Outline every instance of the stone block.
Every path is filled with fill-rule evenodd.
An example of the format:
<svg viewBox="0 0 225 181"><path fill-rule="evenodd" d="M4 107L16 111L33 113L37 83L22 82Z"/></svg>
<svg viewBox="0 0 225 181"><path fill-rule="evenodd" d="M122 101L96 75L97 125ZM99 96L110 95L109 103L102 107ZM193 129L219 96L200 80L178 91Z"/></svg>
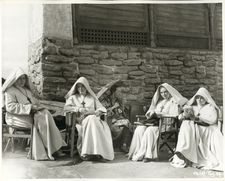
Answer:
<svg viewBox="0 0 225 181"><path fill-rule="evenodd" d="M139 52L128 52L128 59L139 59L141 55L141 53Z"/></svg>
<svg viewBox="0 0 225 181"><path fill-rule="evenodd" d="M216 61L212 60L208 61L203 62L203 65L207 67L212 67L216 66Z"/></svg>
<svg viewBox="0 0 225 181"><path fill-rule="evenodd" d="M69 63L73 61L73 60L74 59L63 56L57 55L48 55L46 56L45 57L45 62L54 63Z"/></svg>
<svg viewBox="0 0 225 181"><path fill-rule="evenodd" d="M44 47L43 50L43 54L51 55L55 55L58 54L58 51L55 46L46 46L48 47Z"/></svg>
<svg viewBox="0 0 225 181"><path fill-rule="evenodd" d="M166 60L165 63L165 65L172 66L176 66L183 65L183 62L176 60Z"/></svg>
<svg viewBox="0 0 225 181"><path fill-rule="evenodd" d="M149 59L153 59L153 54L150 52L143 52L141 56L142 58Z"/></svg>
<svg viewBox="0 0 225 181"><path fill-rule="evenodd" d="M83 64L93 64L95 62L93 58L89 57L78 57L74 60L77 60L78 63Z"/></svg>
<svg viewBox="0 0 225 181"><path fill-rule="evenodd" d="M98 64L94 65L94 67L92 67L96 70L95 71L101 74L109 74L109 75L113 74L113 68L111 68L110 66L100 65L96 65Z"/></svg>
<svg viewBox="0 0 225 181"><path fill-rule="evenodd" d="M135 66L142 65L140 64L144 61L140 59L130 59L128 60L124 60L123 63L125 65L131 66Z"/></svg>
<svg viewBox="0 0 225 181"><path fill-rule="evenodd" d="M144 81L148 87L148 85L150 85L154 84L162 82L161 81L161 79L159 78L145 78Z"/></svg>
<svg viewBox="0 0 225 181"><path fill-rule="evenodd" d="M59 66L57 66L53 64L48 63L50 64L42 63L42 67L43 71L50 71L48 70L53 71L60 71L61 69L61 67Z"/></svg>
<svg viewBox="0 0 225 181"><path fill-rule="evenodd" d="M78 56L79 56L79 49L74 48L72 49L66 49L60 48L59 51L59 53L65 56L71 57Z"/></svg>
<svg viewBox="0 0 225 181"><path fill-rule="evenodd" d="M188 60L184 61L184 66L189 67L196 66L197 64L195 61L191 60Z"/></svg>
<svg viewBox="0 0 225 181"><path fill-rule="evenodd" d="M44 77L44 81L43 79L44 83L48 83L46 82L50 83L48 82L55 83L64 83L67 81L63 78L61 77Z"/></svg>
<svg viewBox="0 0 225 181"><path fill-rule="evenodd" d="M133 71L129 72L129 75L136 76L141 76L145 74L144 72L139 70L140 71Z"/></svg>
<svg viewBox="0 0 225 181"><path fill-rule="evenodd" d="M80 52L81 56L84 55L88 55L89 56L93 54L99 54L99 51L94 50L90 49L91 50L87 49L89 50L85 49L80 49Z"/></svg>
<svg viewBox="0 0 225 181"><path fill-rule="evenodd" d="M170 69L169 74L174 75L182 75L184 73L180 70L171 70Z"/></svg>
<svg viewBox="0 0 225 181"><path fill-rule="evenodd" d="M199 80L195 79L187 79L183 81L187 84L199 84Z"/></svg>
<svg viewBox="0 0 225 181"><path fill-rule="evenodd" d="M131 87L130 90L131 88L131 93L134 94L138 94L140 91L140 87Z"/></svg>
<svg viewBox="0 0 225 181"><path fill-rule="evenodd" d="M154 73L158 72L158 66L155 66L144 64L139 67L140 69L141 70L148 73Z"/></svg>
<svg viewBox="0 0 225 181"><path fill-rule="evenodd" d="M163 83L167 83L173 85L180 84L181 81L180 80L172 79L165 78L161 78L161 82Z"/></svg>
<svg viewBox="0 0 225 181"><path fill-rule="evenodd" d="M186 74L191 74L195 73L195 67L183 67L182 70L183 73Z"/></svg>
<svg viewBox="0 0 225 181"><path fill-rule="evenodd" d="M168 60L170 57L170 55L168 54L154 53L156 54L153 54L154 59L163 60Z"/></svg>
<svg viewBox="0 0 225 181"><path fill-rule="evenodd" d="M206 75L206 70L205 66L197 66L196 68L196 72L203 75Z"/></svg>
<svg viewBox="0 0 225 181"><path fill-rule="evenodd" d="M145 75L139 76L132 75L128 75L129 80L130 79L134 79L143 80L145 77Z"/></svg>
<svg viewBox="0 0 225 181"><path fill-rule="evenodd" d="M136 66L114 66L113 68L113 72L116 74L120 73L118 74L124 74L129 72L132 71L138 70L138 67Z"/></svg>
<svg viewBox="0 0 225 181"><path fill-rule="evenodd" d="M87 69L81 69L80 72L81 74L86 75L90 75L94 76L95 74L95 70L91 69L93 70Z"/></svg>
<svg viewBox="0 0 225 181"><path fill-rule="evenodd" d="M107 59L109 56L108 51L102 51L97 55L93 55L94 58L105 59Z"/></svg>
<svg viewBox="0 0 225 181"><path fill-rule="evenodd" d="M127 80L128 76L128 74L114 74L114 78L117 79L123 80Z"/></svg>
<svg viewBox="0 0 225 181"><path fill-rule="evenodd" d="M192 59L195 60L200 61L204 61L205 60L205 56L196 55L192 55Z"/></svg>
<svg viewBox="0 0 225 181"><path fill-rule="evenodd" d="M111 66L122 65L122 61L120 60L106 59L104 59L100 61L99 64L104 65Z"/></svg>
<svg viewBox="0 0 225 181"><path fill-rule="evenodd" d="M125 53L119 52L121 53L115 52L117 53L111 53L111 57L114 59L120 60L121 59L127 59L127 53Z"/></svg>

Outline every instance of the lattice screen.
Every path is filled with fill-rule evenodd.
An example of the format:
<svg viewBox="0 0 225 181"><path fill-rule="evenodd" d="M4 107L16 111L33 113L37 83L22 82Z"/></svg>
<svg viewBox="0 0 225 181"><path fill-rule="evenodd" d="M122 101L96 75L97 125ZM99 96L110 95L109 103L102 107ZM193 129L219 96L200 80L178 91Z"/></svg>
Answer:
<svg viewBox="0 0 225 181"><path fill-rule="evenodd" d="M80 41L84 43L106 44L119 45L146 45L147 43L147 36L145 32L136 32L116 31L99 29L93 29L81 28L79 32L80 32Z"/></svg>

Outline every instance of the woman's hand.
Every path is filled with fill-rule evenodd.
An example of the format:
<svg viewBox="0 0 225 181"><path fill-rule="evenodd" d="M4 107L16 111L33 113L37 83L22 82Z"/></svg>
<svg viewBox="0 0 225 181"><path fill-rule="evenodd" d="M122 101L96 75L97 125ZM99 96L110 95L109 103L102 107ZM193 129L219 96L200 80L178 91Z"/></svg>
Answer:
<svg viewBox="0 0 225 181"><path fill-rule="evenodd" d="M95 113L96 116L98 117L102 115L104 113L102 111L96 110Z"/></svg>
<svg viewBox="0 0 225 181"><path fill-rule="evenodd" d="M40 111L40 110L44 109L44 108L36 104L32 104L31 110L34 112Z"/></svg>

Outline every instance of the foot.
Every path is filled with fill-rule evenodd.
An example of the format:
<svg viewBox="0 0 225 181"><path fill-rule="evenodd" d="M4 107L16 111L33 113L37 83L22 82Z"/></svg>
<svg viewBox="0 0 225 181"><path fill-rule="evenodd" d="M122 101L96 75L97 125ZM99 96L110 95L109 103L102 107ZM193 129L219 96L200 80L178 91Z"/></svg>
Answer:
<svg viewBox="0 0 225 181"><path fill-rule="evenodd" d="M90 161L91 159L91 155L84 155L86 156L81 156L81 159L84 161Z"/></svg>
<svg viewBox="0 0 225 181"><path fill-rule="evenodd" d="M54 154L53 152L53 157L56 158L65 157L63 156L67 155L60 150L56 151Z"/></svg>
<svg viewBox="0 0 225 181"><path fill-rule="evenodd" d="M176 168L182 168L186 167L186 162L185 161L181 159L175 154L173 157L173 159L171 163L170 162L171 166L172 166Z"/></svg>
<svg viewBox="0 0 225 181"><path fill-rule="evenodd" d="M73 164L76 165L82 162L83 162L83 161L79 155L78 157L74 157Z"/></svg>
<svg viewBox="0 0 225 181"><path fill-rule="evenodd" d="M143 161L145 163L150 162L152 160L149 158L144 158Z"/></svg>

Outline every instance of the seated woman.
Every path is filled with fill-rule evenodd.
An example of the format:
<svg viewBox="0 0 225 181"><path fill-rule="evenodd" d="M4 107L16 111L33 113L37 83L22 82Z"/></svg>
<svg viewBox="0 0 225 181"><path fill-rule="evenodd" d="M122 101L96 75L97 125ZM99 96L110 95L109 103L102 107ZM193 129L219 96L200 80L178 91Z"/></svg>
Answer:
<svg viewBox="0 0 225 181"><path fill-rule="evenodd" d="M106 90L106 92L102 95L99 98L102 103L107 109L107 121L111 130L114 148L118 148L122 150L123 152L128 153L130 144L132 137L132 126L128 119L127 118L126 111L123 105L121 100L117 94L116 89L117 91L117 87L115 85L110 88Z"/></svg>
<svg viewBox="0 0 225 181"><path fill-rule="evenodd" d="M131 144L130 149L128 154L129 156L128 158L134 161L138 161L143 160L144 162L148 162L158 157L157 152L157 140L159 135L158 118L161 115L179 116L179 107L183 105L184 105L187 100L187 99L182 96L178 91L168 84L167 83L163 83L157 88L156 92L153 97L150 107L145 116L150 120L154 118L156 120L154 126L151 126L147 127L144 125L139 125L135 130Z"/></svg>
<svg viewBox="0 0 225 181"><path fill-rule="evenodd" d="M108 160L114 160L114 153L111 134L110 129L107 122L103 121L100 117L102 113L106 113L106 108L102 106L102 105L97 98L93 91L92 91L86 78L80 77L75 83L65 97L66 98L65 111L75 112L81 115L79 117L79 122L76 126L78 133L77 148L80 155L83 160L89 160L98 158Z"/></svg>
<svg viewBox="0 0 225 181"><path fill-rule="evenodd" d="M219 109L208 91L204 88L200 88L197 92L187 103L188 108L183 108L185 109L190 109L185 111L179 117L182 121L178 137L178 141L175 154L171 163L172 166L181 168L186 166L190 163L194 167L206 169L218 170L223 171L223 136L218 127L217 122ZM192 108L192 111L189 110Z"/></svg>
<svg viewBox="0 0 225 181"><path fill-rule="evenodd" d="M41 107L40 106L38 100L32 95L28 81L28 77L23 70L20 68L13 72L12 72L6 80L3 86L2 90L4 94L5 98L4 103L5 101L6 115L6 123L9 125L28 128L34 125L32 147L32 153L33 159L38 160L54 160L54 156L59 156L60 151L58 151L61 147L67 144L64 142L58 129L56 126L52 116L49 111Z"/></svg>

